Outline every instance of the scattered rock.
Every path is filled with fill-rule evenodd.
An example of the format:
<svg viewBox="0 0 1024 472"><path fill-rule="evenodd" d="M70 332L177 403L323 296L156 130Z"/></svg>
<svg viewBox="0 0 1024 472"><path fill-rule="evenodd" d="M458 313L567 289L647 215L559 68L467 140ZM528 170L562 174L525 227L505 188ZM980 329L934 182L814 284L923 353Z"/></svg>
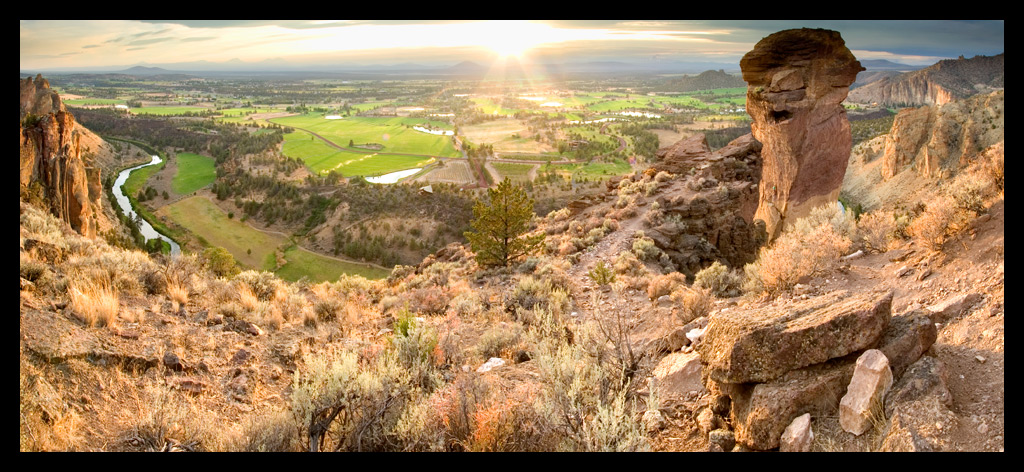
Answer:
<svg viewBox="0 0 1024 472"><path fill-rule="evenodd" d="M982 295L977 293L969 293L951 297L933 305L927 307L926 309L931 312L931 318L933 322L939 323L943 323L964 313L975 304L982 300Z"/></svg>
<svg viewBox="0 0 1024 472"><path fill-rule="evenodd" d="M863 250L857 250L857 251L851 254L842 257L843 260L851 260L859 258L863 256L864 254Z"/></svg>
<svg viewBox="0 0 1024 472"><path fill-rule="evenodd" d="M500 367L505 365L505 360L497 357L493 357L476 369L476 373L481 373L488 372L495 368Z"/></svg>
<svg viewBox="0 0 1024 472"><path fill-rule="evenodd" d="M811 426L811 416L808 412L793 420L785 430L780 440L780 452L808 452L810 451L814 436Z"/></svg>
<svg viewBox="0 0 1024 472"><path fill-rule="evenodd" d="M642 417L642 421L648 434L654 434L664 428L665 424L665 420L662 414L659 410L646 410Z"/></svg>
<svg viewBox="0 0 1024 472"><path fill-rule="evenodd" d="M185 370L185 366L179 357L174 353L170 351L166 351L163 357L163 365L169 369L175 371L181 371Z"/></svg>
<svg viewBox="0 0 1024 472"><path fill-rule="evenodd" d="M892 415L896 405L922 400L928 397L934 397L947 407L952 406L952 396L947 386L948 378L947 370L942 362L935 357L923 356L918 361L911 365L893 386L885 398L885 413L887 417Z"/></svg>
<svg viewBox="0 0 1024 472"><path fill-rule="evenodd" d="M717 445L724 451L731 451L734 447L736 443L735 436L733 432L726 429L719 428L714 430L709 433L708 438L709 442Z"/></svg>
<svg viewBox="0 0 1024 472"><path fill-rule="evenodd" d="M232 356L231 363L237 365L243 364L253 356L248 350L244 349L240 349Z"/></svg>
<svg viewBox="0 0 1024 472"><path fill-rule="evenodd" d="M894 272L894 276L898 277L902 277L908 273L912 270L912 268L908 266L902 266Z"/></svg>
<svg viewBox="0 0 1024 472"><path fill-rule="evenodd" d="M840 413L839 418L841 427L846 431L858 435L862 434L872 426L872 416L877 414L882 405L885 396L893 382L893 376L887 359L883 353L876 349L871 349L864 352L857 360L853 376L845 394L840 403Z"/></svg>
<svg viewBox="0 0 1024 472"><path fill-rule="evenodd" d="M700 356L695 352L686 353L682 352L676 352L665 356L653 370L653 374L661 398L667 398L673 396L681 396L693 391L704 391L704 386L701 378L702 372L702 366Z"/></svg>

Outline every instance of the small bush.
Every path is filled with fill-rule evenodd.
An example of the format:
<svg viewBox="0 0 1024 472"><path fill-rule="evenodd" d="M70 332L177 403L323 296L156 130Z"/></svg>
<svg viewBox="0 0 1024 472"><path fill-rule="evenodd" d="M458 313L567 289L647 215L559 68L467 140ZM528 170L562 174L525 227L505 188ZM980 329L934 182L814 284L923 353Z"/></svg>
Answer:
<svg viewBox="0 0 1024 472"><path fill-rule="evenodd" d="M482 334L476 345L477 352L485 359L493 357L510 357L510 350L520 342L521 334L521 330L516 327L510 327L503 323L489 329Z"/></svg>
<svg viewBox="0 0 1024 472"><path fill-rule="evenodd" d="M908 228L908 232L917 243L931 250L940 250L950 234L954 233L958 225L962 223L962 216L958 214L954 201L948 197L940 197L928 203L925 211L912 221Z"/></svg>
<svg viewBox="0 0 1024 472"><path fill-rule="evenodd" d="M646 236L642 236L635 239L632 245L632 251L640 261L653 261L658 260L663 252L661 249L656 246L654 240Z"/></svg>
<svg viewBox="0 0 1024 472"><path fill-rule="evenodd" d="M648 286L647 292L649 299L653 301L662 296L671 294L678 286L686 284L686 275L678 272L671 273L654 277L650 282Z"/></svg>
<svg viewBox="0 0 1024 472"><path fill-rule="evenodd" d="M588 277L595 283L600 286L606 286L614 282L616 278L615 273L606 265L604 261L599 261L592 270L588 272Z"/></svg>
<svg viewBox="0 0 1024 472"><path fill-rule="evenodd" d="M889 211L876 210L862 215L857 224L857 230L858 240L864 245L865 249L876 252L886 252L890 246L897 238L897 221L893 212Z"/></svg>
<svg viewBox="0 0 1024 472"><path fill-rule="evenodd" d="M703 269L696 274L694 278L694 286L709 289L715 296L722 297L733 297L739 295L742 283L742 278L734 273L726 266L716 260L712 265Z"/></svg>
<svg viewBox="0 0 1024 472"><path fill-rule="evenodd" d="M769 246L761 248L758 259L755 264L744 268L747 273L747 286L758 286L772 295L776 295L782 291L792 288L802 277L827 273L835 268L843 255L847 254L852 244L851 240L844 234L854 234L849 223L851 218L838 214L834 207L829 206L813 211L810 217L798 220L789 231L784 232ZM757 270L756 274L751 274L748 270Z"/></svg>
<svg viewBox="0 0 1024 472"><path fill-rule="evenodd" d="M709 314L714 302L714 296L711 290L703 287L681 287L674 291L671 296L674 301L682 307L681 314L681 323L688 323L693 320Z"/></svg>

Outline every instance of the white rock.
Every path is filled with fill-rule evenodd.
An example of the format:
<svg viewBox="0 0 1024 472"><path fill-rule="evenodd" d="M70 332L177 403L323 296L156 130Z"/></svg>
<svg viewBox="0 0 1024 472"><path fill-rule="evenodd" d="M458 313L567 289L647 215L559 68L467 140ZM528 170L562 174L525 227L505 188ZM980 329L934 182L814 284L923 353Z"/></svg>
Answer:
<svg viewBox="0 0 1024 472"><path fill-rule="evenodd" d="M780 452L808 452L810 451L814 436L811 426L811 417L809 413L806 413L793 420L783 433L780 440Z"/></svg>
<svg viewBox="0 0 1024 472"><path fill-rule="evenodd" d="M857 250L857 251L851 254L842 257L843 260L850 260L858 258L864 255L864 254L863 250Z"/></svg>
<svg viewBox="0 0 1024 472"><path fill-rule="evenodd" d="M492 357L486 362L482 365L475 371L478 373L482 373L487 372L497 367L505 365L505 360L501 358L496 357Z"/></svg>
<svg viewBox="0 0 1024 472"><path fill-rule="evenodd" d="M663 416L659 410L647 410L642 417L642 421L648 433L655 433L663 428L665 424L665 421Z"/></svg>
<svg viewBox="0 0 1024 472"><path fill-rule="evenodd" d="M857 359L853 375L846 393L840 403L839 419L841 427L846 431L859 436L869 429L872 423L873 409L880 406L883 399L893 382L893 377L888 360L882 352L876 349L871 349L866 351Z"/></svg>
<svg viewBox="0 0 1024 472"><path fill-rule="evenodd" d="M694 328L686 333L686 337L690 340L691 344L694 345L698 343L702 340L706 328Z"/></svg>

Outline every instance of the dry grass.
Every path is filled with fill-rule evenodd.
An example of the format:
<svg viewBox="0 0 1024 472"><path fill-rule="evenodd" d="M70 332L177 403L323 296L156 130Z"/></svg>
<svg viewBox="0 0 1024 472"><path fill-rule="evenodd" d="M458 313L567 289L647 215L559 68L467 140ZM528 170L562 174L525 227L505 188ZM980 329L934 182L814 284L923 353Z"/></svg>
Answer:
<svg viewBox="0 0 1024 472"><path fill-rule="evenodd" d="M187 302L189 298L189 292L188 287L176 280L170 280L167 284L166 291L169 298L175 305L175 310L179 306L184 306Z"/></svg>
<svg viewBox="0 0 1024 472"><path fill-rule="evenodd" d="M104 280L96 281L85 280L78 282L74 282L69 291L71 310L91 327L102 326L112 326L116 323L119 306L119 299L117 290Z"/></svg>

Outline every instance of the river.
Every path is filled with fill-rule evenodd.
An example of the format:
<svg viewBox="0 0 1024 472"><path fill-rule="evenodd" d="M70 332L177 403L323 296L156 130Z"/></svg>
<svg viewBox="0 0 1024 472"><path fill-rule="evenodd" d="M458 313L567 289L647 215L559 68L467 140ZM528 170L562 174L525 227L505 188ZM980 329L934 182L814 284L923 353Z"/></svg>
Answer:
<svg viewBox="0 0 1024 472"><path fill-rule="evenodd" d="M123 214L127 215L130 219L134 220L136 214L131 205L130 201L123 192L122 187L132 171L145 167L158 164L162 161L158 155L153 155L151 162L127 169L119 173L112 190L116 200L121 209ZM170 244L172 256L180 255L181 251L179 245L170 238L156 231L149 222L140 218L140 232L147 241L156 238L162 239Z"/></svg>

